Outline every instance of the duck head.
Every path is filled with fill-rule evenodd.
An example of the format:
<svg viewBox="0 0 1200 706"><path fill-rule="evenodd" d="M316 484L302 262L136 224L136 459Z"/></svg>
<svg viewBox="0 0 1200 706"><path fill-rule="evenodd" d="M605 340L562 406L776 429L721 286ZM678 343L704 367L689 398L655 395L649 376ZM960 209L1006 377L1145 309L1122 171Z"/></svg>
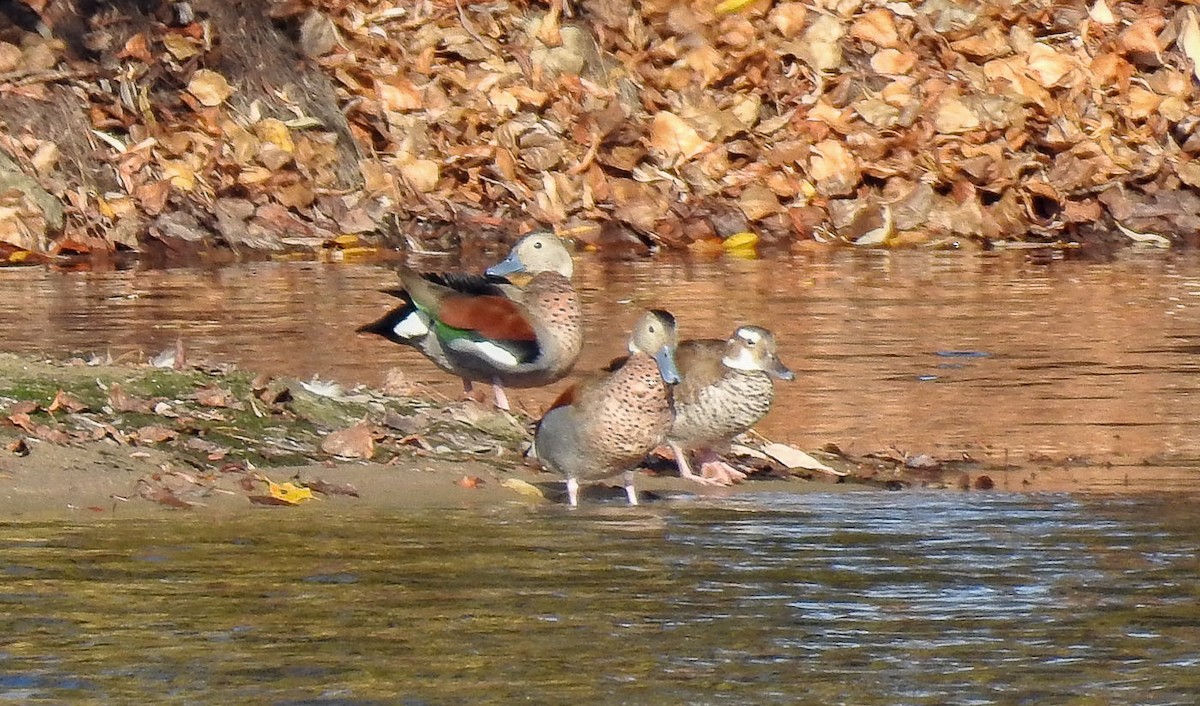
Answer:
<svg viewBox="0 0 1200 706"><path fill-rule="evenodd" d="M727 368L749 372L761 371L781 380L789 381L795 378L794 373L782 363L777 354L776 341L771 331L761 327L748 325L739 327L727 342L722 362Z"/></svg>
<svg viewBox="0 0 1200 706"><path fill-rule="evenodd" d="M647 311L634 326L628 345L630 354L641 353L652 357L658 366L660 376L667 384L677 384L681 379L675 363L675 351L678 341L674 316L667 311L655 309Z"/></svg>
<svg viewBox="0 0 1200 706"><path fill-rule="evenodd" d="M555 272L569 279L573 273L573 263L571 255L564 242L553 233L548 231L533 231L517 242L504 260L486 270L487 275L503 276L515 273L527 273L533 275L543 272Z"/></svg>

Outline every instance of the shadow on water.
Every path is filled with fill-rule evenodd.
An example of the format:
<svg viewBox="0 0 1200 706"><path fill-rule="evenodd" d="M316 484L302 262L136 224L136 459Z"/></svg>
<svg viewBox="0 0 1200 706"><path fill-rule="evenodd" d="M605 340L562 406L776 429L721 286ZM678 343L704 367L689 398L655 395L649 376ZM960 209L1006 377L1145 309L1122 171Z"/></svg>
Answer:
<svg viewBox="0 0 1200 706"><path fill-rule="evenodd" d="M1019 703L1192 704L1200 688L1200 590L1196 581L1199 534L1191 508L1146 494L1105 501L1060 496L897 494L867 493L739 498L722 504L573 512L514 509L363 518L351 522L288 513L215 522L186 519L82 526L0 525L5 567L0 578L0 697L16 701L139 703L209 703L280 704L683 703L1014 704Z"/></svg>
<svg viewBox="0 0 1200 706"><path fill-rule="evenodd" d="M835 251L803 259L609 262L584 253L578 257L576 284L584 296L588 345L578 370L596 369L621 352L627 328L643 307L659 306L677 313L684 337L725 337L740 323L755 322L776 329L785 361L798 373L798 382L781 386L775 409L760 427L769 436L813 449L831 441L856 454L890 448L950 458L963 454L998 464L1067 466L1060 488L1169 482L1196 488L1200 479L1200 436L1194 433L1200 378L1194 351L1200 320L1193 302L1200 291L1200 262L1168 252L1129 252L1108 262L1034 261L1019 253ZM452 397L460 386L412 351L354 334L354 326L374 318L394 301L376 290L395 285L395 274L386 265L247 264L219 269L97 273L60 273L32 269L0 270L0 281L8 293L0 308L8 348L22 351L156 353L182 337L194 357L214 357L266 372L378 384L392 366ZM536 411L551 401L561 386L517 393L517 401ZM1096 468L1107 463L1123 467L1100 481ZM1044 474L1025 478L1023 487L1046 487ZM454 267L448 260L422 262L428 268ZM479 271L485 262L463 265Z"/></svg>

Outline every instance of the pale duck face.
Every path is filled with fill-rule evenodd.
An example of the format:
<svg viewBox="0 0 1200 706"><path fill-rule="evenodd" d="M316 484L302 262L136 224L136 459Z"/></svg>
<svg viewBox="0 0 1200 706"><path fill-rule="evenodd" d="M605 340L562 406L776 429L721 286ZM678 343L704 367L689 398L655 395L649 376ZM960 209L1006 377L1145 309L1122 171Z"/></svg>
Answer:
<svg viewBox="0 0 1200 706"><path fill-rule="evenodd" d="M777 355L775 339L772 333L766 329L756 326L743 326L738 328L727 343L725 355L721 362L728 368L745 372L764 372L782 380L792 380L796 375L784 365Z"/></svg>

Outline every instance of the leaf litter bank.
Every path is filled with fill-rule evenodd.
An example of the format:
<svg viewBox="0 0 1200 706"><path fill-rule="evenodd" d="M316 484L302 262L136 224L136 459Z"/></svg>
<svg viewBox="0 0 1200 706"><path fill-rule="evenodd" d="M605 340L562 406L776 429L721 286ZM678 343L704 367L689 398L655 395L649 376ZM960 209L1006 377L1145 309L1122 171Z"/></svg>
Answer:
<svg viewBox="0 0 1200 706"><path fill-rule="evenodd" d="M644 251L649 243L708 252L729 236L750 232L766 247L802 249L835 244L985 246L1020 241L1065 244L1108 242L1194 243L1200 230L1200 101L1196 100L1200 10L1186 2L809 1L587 0L392 3L369 0L195 0L186 3L28 0L5 5L0 42L0 254L13 263L127 251L169 256L196 251L351 254L382 246L436 251L550 224L600 249Z"/></svg>

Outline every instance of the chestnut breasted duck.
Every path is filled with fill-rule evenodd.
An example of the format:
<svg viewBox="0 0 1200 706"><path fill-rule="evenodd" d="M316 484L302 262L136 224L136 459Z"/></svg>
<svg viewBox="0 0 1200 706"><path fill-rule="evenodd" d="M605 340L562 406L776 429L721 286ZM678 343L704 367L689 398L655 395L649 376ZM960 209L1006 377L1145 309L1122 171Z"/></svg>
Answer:
<svg viewBox="0 0 1200 706"><path fill-rule="evenodd" d="M578 297L570 282L574 267L569 251L558 237L548 231L535 231L520 239L505 260L488 269L484 276L461 274L421 274L405 267L399 272L403 288L387 291L405 302L378 320L357 329L418 349L438 367L461 378L468 395L473 381L493 383L496 406L507 411L509 406L503 387L538 387L564 378L578 358L582 347L582 316ZM533 276L524 287L516 287L502 275L523 271Z"/></svg>
<svg viewBox="0 0 1200 706"><path fill-rule="evenodd" d="M729 485L745 478L745 474L721 460L716 448L726 448L732 438L749 429L768 413L774 396L774 379L793 380L795 376L778 358L775 338L771 331L757 326L741 326L728 340L710 339L686 340L679 345L676 358L681 380L673 391L674 419L667 441L675 455L681 476L708 485ZM694 474L687 455L689 451L695 451L701 466L701 474Z"/></svg>
<svg viewBox="0 0 1200 706"><path fill-rule="evenodd" d="M581 481L596 480L623 473L629 504L638 504L634 483L633 470L651 450L662 443L671 425L670 388L679 378L673 361L677 338L674 317L663 310L650 310L640 318L633 329L628 345L630 356L615 369L567 389L554 403L537 425L532 453L550 469L566 477L569 503L577 507Z"/></svg>

